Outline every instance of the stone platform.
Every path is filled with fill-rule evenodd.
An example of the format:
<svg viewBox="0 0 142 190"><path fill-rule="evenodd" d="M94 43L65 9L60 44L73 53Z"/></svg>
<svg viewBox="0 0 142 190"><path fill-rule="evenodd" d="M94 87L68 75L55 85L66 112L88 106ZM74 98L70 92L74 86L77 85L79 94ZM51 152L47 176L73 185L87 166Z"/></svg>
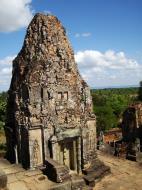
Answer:
<svg viewBox="0 0 142 190"><path fill-rule="evenodd" d="M98 155L99 159L103 161L105 164L111 168L111 174L104 177L100 182L95 184L94 190L141 190L142 188L142 164L138 162L135 162L120 158L115 157L101 152L99 150Z"/></svg>
<svg viewBox="0 0 142 190"><path fill-rule="evenodd" d="M53 183L47 179L48 178L44 175L43 175L42 171L38 170L39 169L31 170L26 170L21 167L21 165L11 164L6 160L1 158L0 161L0 171L4 171L7 176L8 182L7 181L7 186L8 190L46 190L50 188L50 185L51 187Z"/></svg>
<svg viewBox="0 0 142 190"><path fill-rule="evenodd" d="M87 186L82 188L82 190L115 190L141 190L142 184L142 171L141 173L142 168L142 164L137 162L133 162L125 159L119 158L105 154L99 151L98 154L99 159L103 161L105 164L111 168L111 173L103 178L101 181L96 180L96 184L94 188L87 187ZM7 174L8 180L8 184L7 186L9 190L71 190L71 181L67 181L63 183L54 183L47 178L40 170L32 170L34 171L25 170L19 165L12 165L7 161L3 159L0 159L0 171L2 170ZM75 178L77 177L75 176L71 178L73 183L77 187L76 183L80 182L79 178ZM75 190L74 186L72 186L72 190Z"/></svg>
<svg viewBox="0 0 142 190"><path fill-rule="evenodd" d="M8 181L7 182L7 186L8 190L51 190L76 190L80 189L85 190L89 188L85 185L85 184L84 180L82 178L75 174L71 175L70 180L66 180L65 182L61 183L55 183L48 179L46 175L44 175L42 171L38 169L32 170L27 170L23 169L21 165L11 164L6 160L1 158L0 159L0 171L3 171L7 176Z"/></svg>
<svg viewBox="0 0 142 190"><path fill-rule="evenodd" d="M6 174L7 178L7 186L8 190L59 190L92 190L95 183L98 179L99 178L100 180L109 168L104 166L102 162L98 161L98 164L96 161L96 166L94 166L94 170L90 168L90 169L84 171L84 174L80 175L79 175L74 172L69 172L70 178L67 179L61 182L56 183L47 178L43 171L39 170L41 169L27 170L23 169L21 165L19 164L13 164L9 163L6 159L0 158L0 171L2 171ZM53 173L49 169L49 173Z"/></svg>

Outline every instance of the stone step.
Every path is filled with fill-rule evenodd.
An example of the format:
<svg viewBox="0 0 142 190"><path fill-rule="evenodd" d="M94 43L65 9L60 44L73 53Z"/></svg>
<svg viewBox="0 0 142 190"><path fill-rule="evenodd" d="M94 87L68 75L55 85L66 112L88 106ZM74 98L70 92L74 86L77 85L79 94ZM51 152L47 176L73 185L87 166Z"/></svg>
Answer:
<svg viewBox="0 0 142 190"><path fill-rule="evenodd" d="M99 160L95 160L97 161L94 161L93 166L91 166L91 167L84 170L83 169L83 174L85 174L86 175L95 171L99 168L105 167L104 163Z"/></svg>
<svg viewBox="0 0 142 190"><path fill-rule="evenodd" d="M91 186L91 187L95 186L95 181L97 181L101 179L102 179L102 177L108 173L110 173L110 168L108 166L102 165L101 166L94 170L95 171L89 170L92 172L88 173L86 174L88 175L84 175L84 179L87 185Z"/></svg>
<svg viewBox="0 0 142 190"><path fill-rule="evenodd" d="M63 165L62 165L58 163L52 159L50 159L50 158L46 160L46 170L44 170L44 172L49 178L50 179L54 181L55 182L60 183L66 180L70 179L69 168L67 166Z"/></svg>

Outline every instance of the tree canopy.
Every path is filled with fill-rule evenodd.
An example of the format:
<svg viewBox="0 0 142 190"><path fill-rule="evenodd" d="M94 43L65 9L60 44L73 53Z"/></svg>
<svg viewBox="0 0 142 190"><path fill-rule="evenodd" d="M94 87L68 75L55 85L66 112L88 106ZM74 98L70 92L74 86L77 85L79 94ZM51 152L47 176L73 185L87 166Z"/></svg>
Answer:
<svg viewBox="0 0 142 190"><path fill-rule="evenodd" d="M119 126L124 110L128 107L128 105L138 100L138 93L139 89L137 88L123 88L121 89L109 89L95 90L91 90L94 108L94 111L97 117L97 130L98 132L102 130L105 131Z"/></svg>

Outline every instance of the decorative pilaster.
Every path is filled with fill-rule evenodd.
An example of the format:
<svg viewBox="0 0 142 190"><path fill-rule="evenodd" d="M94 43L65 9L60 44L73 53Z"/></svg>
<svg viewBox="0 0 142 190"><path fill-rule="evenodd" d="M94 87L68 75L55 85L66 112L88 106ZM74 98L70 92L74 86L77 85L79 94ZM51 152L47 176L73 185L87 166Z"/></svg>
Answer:
<svg viewBox="0 0 142 190"><path fill-rule="evenodd" d="M74 139L73 144L73 151L74 161L73 159L74 163L74 170L77 171L77 156L76 152L77 154L76 149L77 149L76 145L76 141Z"/></svg>
<svg viewBox="0 0 142 190"><path fill-rule="evenodd" d="M77 142L77 171L80 175L82 173L81 166L81 137L78 137Z"/></svg>
<svg viewBox="0 0 142 190"><path fill-rule="evenodd" d="M51 143L52 151L52 156L53 160L57 161L58 160L57 157L58 157L57 154L58 145L56 136L52 136L51 141L50 139Z"/></svg>

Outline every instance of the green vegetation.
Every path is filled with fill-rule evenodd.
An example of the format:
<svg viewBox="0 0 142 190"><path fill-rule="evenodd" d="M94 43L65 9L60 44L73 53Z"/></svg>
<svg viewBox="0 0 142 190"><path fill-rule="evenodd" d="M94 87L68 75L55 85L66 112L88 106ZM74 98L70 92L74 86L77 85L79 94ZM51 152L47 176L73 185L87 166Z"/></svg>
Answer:
<svg viewBox="0 0 142 190"><path fill-rule="evenodd" d="M7 101L6 102L7 97L7 93L6 92L2 92L1 94L0 92L0 130L3 130L3 128L5 120L6 109Z"/></svg>
<svg viewBox="0 0 142 190"><path fill-rule="evenodd" d="M139 100L138 99L139 88L120 88L116 89L107 89L95 90L91 90L93 101L94 107L94 111L97 117L97 130L98 132L102 130L105 131L106 131L112 128L119 127L120 122L124 111L128 106L130 104L134 103Z"/></svg>
<svg viewBox="0 0 142 190"><path fill-rule="evenodd" d="M4 128L5 120L6 112L7 98L7 94L6 92L2 92L1 94L0 92L0 151L4 151L6 148L5 141Z"/></svg>

